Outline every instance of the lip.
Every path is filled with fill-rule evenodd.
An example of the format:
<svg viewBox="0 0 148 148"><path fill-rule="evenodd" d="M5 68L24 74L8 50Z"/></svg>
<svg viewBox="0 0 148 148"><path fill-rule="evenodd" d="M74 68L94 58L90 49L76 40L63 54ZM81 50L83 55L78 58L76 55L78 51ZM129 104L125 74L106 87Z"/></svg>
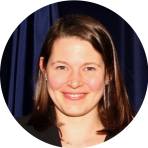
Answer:
<svg viewBox="0 0 148 148"><path fill-rule="evenodd" d="M65 98L73 101L77 101L85 98L87 94L88 93L76 92L63 92L63 94Z"/></svg>

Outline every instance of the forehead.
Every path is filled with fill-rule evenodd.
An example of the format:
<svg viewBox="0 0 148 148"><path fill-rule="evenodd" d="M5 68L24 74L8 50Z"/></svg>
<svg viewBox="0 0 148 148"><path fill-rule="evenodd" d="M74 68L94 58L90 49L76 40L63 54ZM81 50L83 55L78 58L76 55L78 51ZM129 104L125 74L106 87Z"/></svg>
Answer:
<svg viewBox="0 0 148 148"><path fill-rule="evenodd" d="M63 38L59 38L56 40L55 41L52 47L52 54L50 58L53 60L61 60L76 61L80 61L84 60L90 62L103 62L102 59L101 54L95 49L94 48L90 42L83 40L77 37L65 37Z"/></svg>

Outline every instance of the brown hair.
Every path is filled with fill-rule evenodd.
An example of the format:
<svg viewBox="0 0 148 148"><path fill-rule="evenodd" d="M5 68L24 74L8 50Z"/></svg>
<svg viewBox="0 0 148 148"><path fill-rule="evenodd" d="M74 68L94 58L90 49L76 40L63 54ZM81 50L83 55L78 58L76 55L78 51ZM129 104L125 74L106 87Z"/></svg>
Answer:
<svg viewBox="0 0 148 148"><path fill-rule="evenodd" d="M43 66L45 68L52 53L52 46L54 42L57 38L66 37L72 37L74 36L87 41L91 43L92 45L101 55L105 65L105 71L109 78L108 84L106 84L104 90L104 94L98 104L98 110L100 119L105 129L101 131L110 131L115 135L125 128L131 121L134 116L133 110L130 104L129 100L125 86L120 69L115 48L111 37L107 30L99 22L92 18L88 16L80 15L72 15L65 18L61 18L56 21L50 29L47 35L40 54L40 57L44 57L44 61ZM36 86L35 95L35 100L34 109L31 120L30 119L29 124L31 124L39 131L45 130L51 125L56 125L56 115L54 109L54 105L47 91L46 86L45 78L40 69L38 69Z"/></svg>

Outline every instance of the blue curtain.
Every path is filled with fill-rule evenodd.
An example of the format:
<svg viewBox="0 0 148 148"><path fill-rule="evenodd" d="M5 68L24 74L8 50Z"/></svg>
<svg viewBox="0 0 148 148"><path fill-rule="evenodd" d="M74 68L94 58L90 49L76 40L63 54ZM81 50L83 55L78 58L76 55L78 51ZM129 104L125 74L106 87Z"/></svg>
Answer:
<svg viewBox="0 0 148 148"><path fill-rule="evenodd" d="M120 17L119 22L119 38L115 40L118 48L118 54L119 60L121 67L122 72L126 86L130 99L135 110L136 114L138 114L143 104L146 97L148 86L148 77L147 79L148 73L148 62L145 49L137 33L128 23L124 18Z"/></svg>
<svg viewBox="0 0 148 148"><path fill-rule="evenodd" d="M91 16L99 21L108 29L112 36L116 47L119 60L122 72L130 99L136 113L137 113L141 106L146 92L148 79L148 73L147 60L141 43L138 37L131 27L119 16L110 10L98 5L92 3L81 1L64 1L58 3L47 6L39 10L32 14L28 17L19 25L10 38L7 44L3 54L1 65L1 84L4 97L9 108L14 117L18 117L30 114L33 108L33 97L35 77L40 50L47 32L52 24L57 18L65 16L70 14L79 13Z"/></svg>
<svg viewBox="0 0 148 148"><path fill-rule="evenodd" d="M46 35L50 27L59 17L58 8L56 2L55 4L49 5L40 9L32 14L23 21L16 29L11 36L7 44L3 54L1 66L1 82L3 94L9 109L13 115L14 117L18 117L29 114L32 112L33 104L33 97L34 85L36 74L38 60L41 48L44 41Z"/></svg>
<svg viewBox="0 0 148 148"><path fill-rule="evenodd" d="M132 104L136 113L138 112L142 104L145 97L146 92L147 88L148 78L148 70L147 61L143 46L142 45L137 35L131 27L122 19L121 18L119 22L120 24L120 32L119 37L116 41L118 56L121 68L122 73L123 75L127 90L129 96Z"/></svg>

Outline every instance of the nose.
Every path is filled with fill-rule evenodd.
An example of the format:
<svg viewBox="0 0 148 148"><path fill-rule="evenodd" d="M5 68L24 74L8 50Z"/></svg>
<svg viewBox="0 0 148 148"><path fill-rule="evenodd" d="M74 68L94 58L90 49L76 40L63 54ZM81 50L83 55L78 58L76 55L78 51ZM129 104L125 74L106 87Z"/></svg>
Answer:
<svg viewBox="0 0 148 148"><path fill-rule="evenodd" d="M81 74L77 71L74 72L73 71L69 77L67 84L69 86L74 89L78 88L79 87L83 86L83 82Z"/></svg>

